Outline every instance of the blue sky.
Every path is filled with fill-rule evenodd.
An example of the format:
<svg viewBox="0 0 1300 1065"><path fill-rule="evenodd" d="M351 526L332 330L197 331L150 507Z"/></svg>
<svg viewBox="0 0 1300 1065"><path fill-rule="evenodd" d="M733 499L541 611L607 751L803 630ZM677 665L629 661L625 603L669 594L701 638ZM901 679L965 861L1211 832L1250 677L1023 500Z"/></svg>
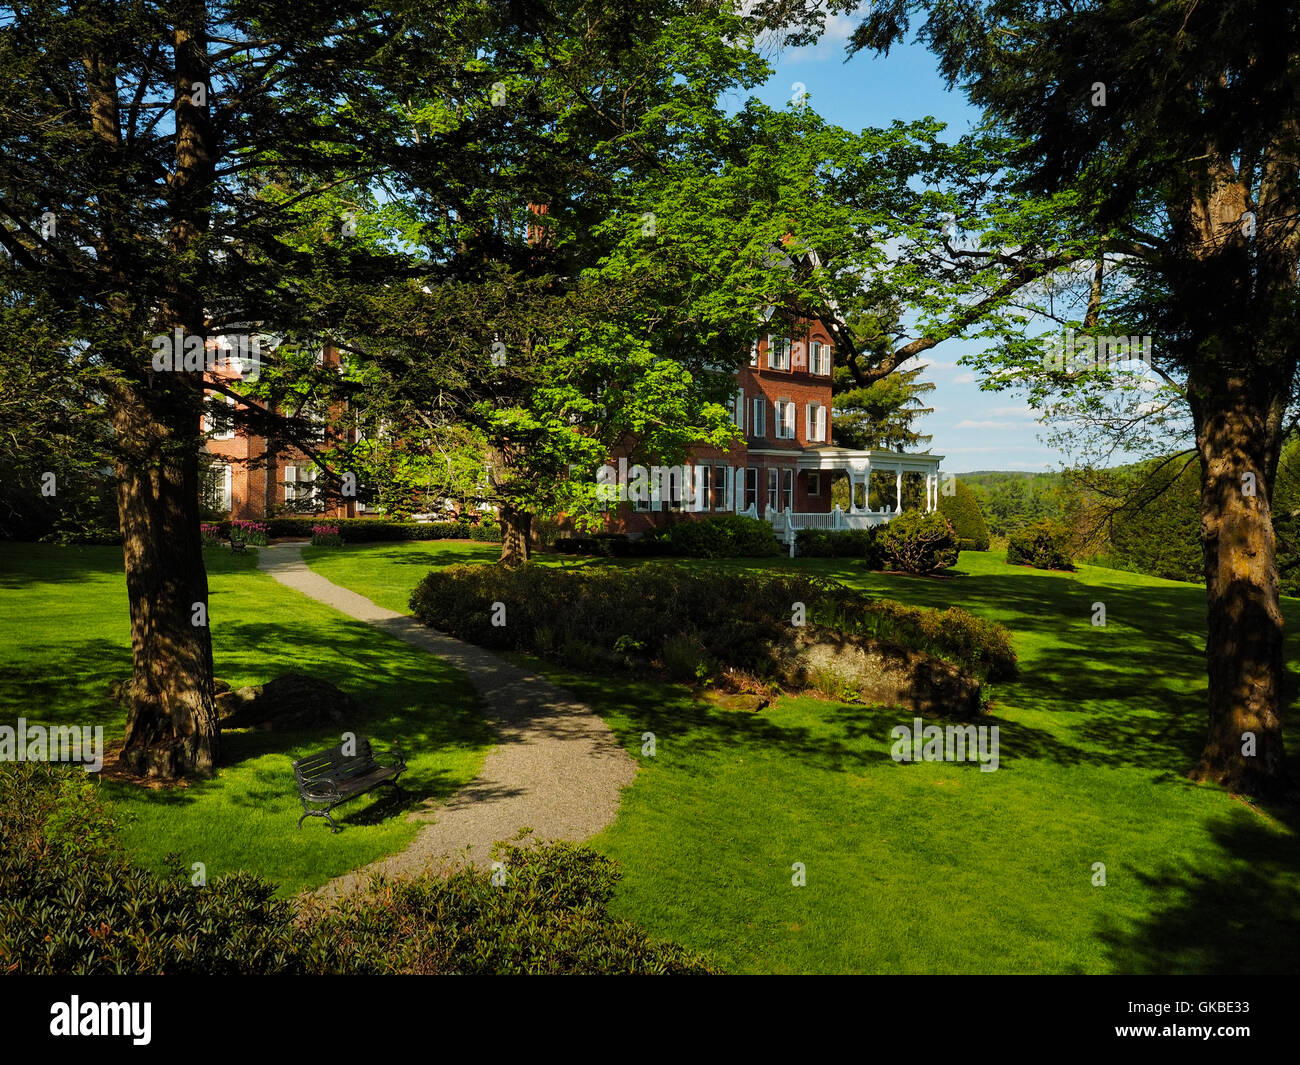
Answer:
<svg viewBox="0 0 1300 1065"><path fill-rule="evenodd" d="M945 122L953 138L969 130L980 117L959 90L947 91L937 71L937 61L927 50L914 46L896 49L886 58L862 52L845 63L845 40L857 21L840 16L829 19L827 32L818 44L768 55L776 71L758 96L771 106L785 106L801 81L811 106L830 121L850 129L888 125L895 119L908 120L931 116ZM938 386L926 399L936 410L917 425L921 432L932 434L931 451L945 456L944 468L957 473L988 469L1035 471L1059 468L1065 456L1039 441L1046 433L1017 391L982 392L971 370L955 365L959 357L973 350L973 342L949 341L926 353L920 361L928 366L922 377Z"/></svg>

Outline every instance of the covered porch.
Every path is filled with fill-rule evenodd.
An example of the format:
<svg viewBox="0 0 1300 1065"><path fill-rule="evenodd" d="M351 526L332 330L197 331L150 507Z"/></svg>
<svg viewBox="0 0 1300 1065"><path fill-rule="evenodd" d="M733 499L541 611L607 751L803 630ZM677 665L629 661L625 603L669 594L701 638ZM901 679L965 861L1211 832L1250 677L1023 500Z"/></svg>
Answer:
<svg viewBox="0 0 1300 1065"><path fill-rule="evenodd" d="M849 505L845 509L835 503L829 511L813 512L767 509L763 516L772 523L778 539L791 544L800 528L839 531L867 528L886 523L904 508L904 479L907 474L917 474L924 478L923 510L928 513L937 509L939 501L939 467L944 456L929 454L909 454L881 449L857 450L826 446L807 449L798 456L797 469L800 473L817 471L829 477L839 473L846 475L849 487ZM893 499L873 510L870 506L873 471L879 477L890 477L885 494Z"/></svg>

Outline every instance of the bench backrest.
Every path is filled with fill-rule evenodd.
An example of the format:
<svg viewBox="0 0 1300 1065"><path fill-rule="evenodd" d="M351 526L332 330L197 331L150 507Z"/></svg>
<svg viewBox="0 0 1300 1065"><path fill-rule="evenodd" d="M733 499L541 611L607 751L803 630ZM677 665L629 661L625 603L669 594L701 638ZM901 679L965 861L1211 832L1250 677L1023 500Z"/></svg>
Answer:
<svg viewBox="0 0 1300 1065"><path fill-rule="evenodd" d="M324 777L342 779L367 771L375 765L369 739L360 738L355 741L355 754L344 754L342 744L303 757L292 764L297 779L305 783Z"/></svg>

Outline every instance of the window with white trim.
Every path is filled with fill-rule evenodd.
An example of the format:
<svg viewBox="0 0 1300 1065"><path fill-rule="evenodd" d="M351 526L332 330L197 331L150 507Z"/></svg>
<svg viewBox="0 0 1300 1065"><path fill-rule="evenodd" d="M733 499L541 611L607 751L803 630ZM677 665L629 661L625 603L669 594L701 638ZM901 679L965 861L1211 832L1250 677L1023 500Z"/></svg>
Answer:
<svg viewBox="0 0 1300 1065"><path fill-rule="evenodd" d="M233 480L232 465L224 462L214 462L208 469L204 484L207 505L213 510L223 513L229 513L232 509L232 494Z"/></svg>
<svg viewBox="0 0 1300 1065"><path fill-rule="evenodd" d="M830 345L819 341L813 341L811 347L811 355L810 372L816 375L827 375L831 373L831 350Z"/></svg>
<svg viewBox="0 0 1300 1065"><path fill-rule="evenodd" d="M796 435L796 409L793 401L781 399L776 401L775 405L776 439L794 439Z"/></svg>
<svg viewBox="0 0 1300 1065"><path fill-rule="evenodd" d="M758 396L753 399L753 414L751 424L751 435L755 437L766 437L766 415L767 401L765 396Z"/></svg>
<svg viewBox="0 0 1300 1065"><path fill-rule="evenodd" d="M300 505L310 507L316 502L316 479L317 471L314 465L295 465L287 465L284 470L285 478L285 505Z"/></svg>
<svg viewBox="0 0 1300 1065"><path fill-rule="evenodd" d="M827 409L824 405L811 403L806 406L805 429L805 438L810 442L826 442L826 423Z"/></svg>
<svg viewBox="0 0 1300 1065"><path fill-rule="evenodd" d="M758 504L758 494L759 472L757 468L747 466L744 470L744 510L753 507L756 511Z"/></svg>
<svg viewBox="0 0 1300 1065"><path fill-rule="evenodd" d="M750 358L749 365L752 367L758 367L760 355L759 348L759 340L756 338L753 342L750 351Z"/></svg>
<svg viewBox="0 0 1300 1065"><path fill-rule="evenodd" d="M233 417L236 400L223 393L212 392L207 395L207 408L203 416L202 429L213 440L222 441L232 439L236 436Z"/></svg>
<svg viewBox="0 0 1300 1065"><path fill-rule="evenodd" d="M745 398L743 388L730 396L726 402L726 408L734 424L740 432L744 432L745 412Z"/></svg>
<svg viewBox="0 0 1300 1065"><path fill-rule="evenodd" d="M780 337L770 334L767 339L768 347L768 367L777 370L789 370L791 363L791 341L789 337Z"/></svg>
<svg viewBox="0 0 1300 1065"><path fill-rule="evenodd" d="M811 497L819 497L821 494L821 488L820 473L817 471L810 471L807 475L807 495Z"/></svg>
<svg viewBox="0 0 1300 1065"><path fill-rule="evenodd" d="M714 465L712 469L711 496L708 503L714 511L723 511L726 507L726 484L728 473L728 467L724 465Z"/></svg>
<svg viewBox="0 0 1300 1065"><path fill-rule="evenodd" d="M773 468L767 471L768 475L767 496L767 507L769 511L774 511L778 509L780 488L779 473L781 472Z"/></svg>
<svg viewBox="0 0 1300 1065"><path fill-rule="evenodd" d="M784 501L784 509L787 511L794 511L794 471L788 469L783 471Z"/></svg>

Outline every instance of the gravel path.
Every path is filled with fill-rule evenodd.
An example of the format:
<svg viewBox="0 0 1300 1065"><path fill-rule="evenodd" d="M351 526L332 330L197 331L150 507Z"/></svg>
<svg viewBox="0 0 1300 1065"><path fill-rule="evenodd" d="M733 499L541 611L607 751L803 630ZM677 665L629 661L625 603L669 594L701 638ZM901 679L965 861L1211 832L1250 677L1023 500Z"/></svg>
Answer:
<svg viewBox="0 0 1300 1065"><path fill-rule="evenodd" d="M542 839L582 840L603 830L616 817L622 789L632 782L637 767L602 720L587 707L541 676L516 667L488 651L427 628L413 618L383 608L311 571L302 560L300 542L258 549L258 566L282 584L433 654L465 672L476 689L500 743L487 755L480 776L442 803L432 802L418 808L410 818L428 822L405 850L327 883L318 893L328 898L357 889L376 871L391 876L408 876L427 871L441 871L462 860L488 868L492 843L511 838L525 826Z"/></svg>

